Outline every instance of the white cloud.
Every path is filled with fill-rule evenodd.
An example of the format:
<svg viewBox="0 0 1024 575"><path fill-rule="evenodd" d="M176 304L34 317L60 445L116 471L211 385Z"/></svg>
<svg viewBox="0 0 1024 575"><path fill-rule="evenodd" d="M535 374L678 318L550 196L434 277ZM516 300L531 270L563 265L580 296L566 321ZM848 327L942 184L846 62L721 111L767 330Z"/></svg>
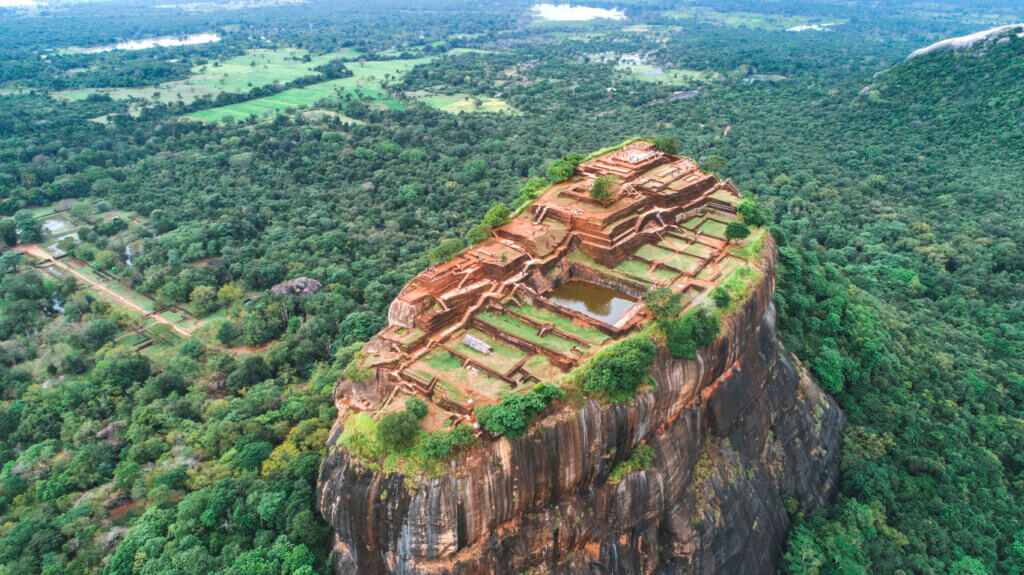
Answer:
<svg viewBox="0 0 1024 575"><path fill-rule="evenodd" d="M626 19L623 11L619 9L607 9L565 4L553 5L555 4L534 4L533 9L543 20L560 21L584 21L602 18L618 20Z"/></svg>

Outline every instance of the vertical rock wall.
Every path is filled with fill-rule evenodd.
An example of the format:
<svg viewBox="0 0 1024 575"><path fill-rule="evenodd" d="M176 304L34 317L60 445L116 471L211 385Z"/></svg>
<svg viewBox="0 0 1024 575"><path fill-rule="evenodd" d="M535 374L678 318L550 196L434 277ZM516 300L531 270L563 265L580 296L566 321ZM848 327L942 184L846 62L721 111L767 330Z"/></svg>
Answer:
<svg viewBox="0 0 1024 575"><path fill-rule="evenodd" d="M772 303L774 248L769 244L761 263L765 278L739 312L728 319L720 337L693 360L674 359L662 349L653 368L656 390L638 395L633 403L604 406L593 400L577 410L566 408L546 415L541 429L518 441L501 440L478 447L458 461L453 473L410 490L401 474L382 474L362 467L335 441L346 413L343 405L320 476L318 494L321 511L335 531L335 573L416 573L487 574L496 573L773 573L782 552L790 522L783 500L791 498L804 511L818 508L832 496L838 483L840 437L845 418L833 400L821 391L777 340ZM655 464L613 485L606 483L611 470L643 441L654 447Z"/></svg>

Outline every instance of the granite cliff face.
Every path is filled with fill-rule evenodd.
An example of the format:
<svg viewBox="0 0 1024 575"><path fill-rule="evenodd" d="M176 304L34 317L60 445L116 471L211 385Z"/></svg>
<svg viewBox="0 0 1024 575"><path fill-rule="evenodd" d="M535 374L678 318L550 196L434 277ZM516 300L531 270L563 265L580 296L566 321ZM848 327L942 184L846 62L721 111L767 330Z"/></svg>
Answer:
<svg viewBox="0 0 1024 575"><path fill-rule="evenodd" d="M341 384L338 390L339 417L320 476L318 497L322 513L335 531L335 573L427 573L478 574L501 573L774 573L791 522L783 501L791 498L803 510L817 509L832 496L838 484L840 439L845 417L777 340L772 298L774 247L769 243L760 262L765 277L738 313L727 319L720 337L693 360L675 359L661 349L653 369L656 390L639 394L632 403L604 406L592 400L580 408L552 404L529 435L519 440L486 442L455 461L451 474L411 489L401 474L383 474L364 468L335 442L348 408L346 396L356 391ZM635 446L645 442L655 450L654 464L611 485L606 480L617 463L629 458Z"/></svg>

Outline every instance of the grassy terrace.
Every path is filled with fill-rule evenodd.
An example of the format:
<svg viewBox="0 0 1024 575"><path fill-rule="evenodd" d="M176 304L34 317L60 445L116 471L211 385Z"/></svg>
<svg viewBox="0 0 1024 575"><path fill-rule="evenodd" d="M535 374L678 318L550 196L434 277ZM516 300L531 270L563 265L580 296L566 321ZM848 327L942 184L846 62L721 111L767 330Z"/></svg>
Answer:
<svg viewBox="0 0 1024 575"><path fill-rule="evenodd" d="M571 319L544 308L523 304L525 305L508 308L514 311L541 322L550 322L563 331L570 333L587 341L592 345L603 345L610 337L597 330L580 325Z"/></svg>
<svg viewBox="0 0 1024 575"><path fill-rule="evenodd" d="M645 287L649 287L654 281L647 276L646 271L640 276L634 276L620 269L621 265L614 269L608 268L598 264L581 252L576 251L568 255L566 259L569 261L583 264L594 269L625 280L641 284ZM646 266L641 265L645 271Z"/></svg>
<svg viewBox="0 0 1024 575"><path fill-rule="evenodd" d="M448 346L458 352L485 366L502 373L506 373L514 367L517 363L528 355L526 352L501 342L478 330L461 331L449 340ZM463 336L467 333L485 342L493 348L494 354L483 354L462 343Z"/></svg>
<svg viewBox="0 0 1024 575"><path fill-rule="evenodd" d="M715 248L698 242L690 245L687 249L684 250L684 253L700 258L706 258L710 256L715 252Z"/></svg>
<svg viewBox="0 0 1024 575"><path fill-rule="evenodd" d="M488 324L528 341L539 344L558 352L567 354L578 344L549 333L542 337L537 336L537 329L507 316L500 316L490 312L483 312L475 316Z"/></svg>
<svg viewBox="0 0 1024 575"><path fill-rule="evenodd" d="M685 254L674 254L663 261L663 263L679 270L693 273L702 260L699 258Z"/></svg>
<svg viewBox="0 0 1024 575"><path fill-rule="evenodd" d="M651 261L655 261L665 258L674 254L673 251L654 245L647 244L640 247L634 254L639 257Z"/></svg>
<svg viewBox="0 0 1024 575"><path fill-rule="evenodd" d="M715 237L724 238L725 234L726 224L714 220L708 219L699 226L698 230L704 233Z"/></svg>
<svg viewBox="0 0 1024 575"><path fill-rule="evenodd" d="M635 260L625 260L616 267L615 270L632 277L643 280L647 283L653 283L648 272L648 264L643 263Z"/></svg>

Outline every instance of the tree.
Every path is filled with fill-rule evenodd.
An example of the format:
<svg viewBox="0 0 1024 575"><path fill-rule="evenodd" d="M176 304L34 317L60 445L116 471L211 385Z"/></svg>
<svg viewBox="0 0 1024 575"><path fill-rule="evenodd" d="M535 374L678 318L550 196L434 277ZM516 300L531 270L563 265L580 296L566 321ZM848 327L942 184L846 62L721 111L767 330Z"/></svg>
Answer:
<svg viewBox="0 0 1024 575"><path fill-rule="evenodd" d="M174 329L170 324L159 322L148 328L146 332L149 338L158 343L163 344L170 343L174 338Z"/></svg>
<svg viewBox="0 0 1024 575"><path fill-rule="evenodd" d="M510 218L510 211L507 205L503 203L497 203L488 210L483 219L482 223L492 228L498 227L507 223Z"/></svg>
<svg viewBox="0 0 1024 575"><path fill-rule="evenodd" d="M667 346L671 355L678 358L696 359L697 350L712 343L720 331L721 323L717 315L710 313L703 307L672 322L667 330Z"/></svg>
<svg viewBox="0 0 1024 575"><path fill-rule="evenodd" d="M656 346L647 337L637 336L622 341L606 348L597 353L582 376L582 387L588 392L601 394L612 401L625 401L633 397L638 387L647 381L656 352Z"/></svg>
<svg viewBox="0 0 1024 575"><path fill-rule="evenodd" d="M725 288L720 286L712 292L711 297L718 308L725 309L730 305L732 298L730 292Z"/></svg>
<svg viewBox="0 0 1024 575"><path fill-rule="evenodd" d="M228 306L232 303L242 298L244 294L243 290L234 284L224 284L217 292L217 300L221 305Z"/></svg>
<svg viewBox="0 0 1024 575"><path fill-rule="evenodd" d="M543 411L551 401L562 395L562 390L552 384L542 383L522 394L507 392L503 394L500 403L476 408L474 413L478 423L490 433L497 435L503 435L511 439L522 437L528 430L532 418Z"/></svg>
<svg viewBox="0 0 1024 575"><path fill-rule="evenodd" d="M228 385L231 390L236 392L244 388L249 388L270 378L272 374L269 368L261 357L257 355L248 355L242 362L228 377Z"/></svg>
<svg viewBox="0 0 1024 575"><path fill-rule="evenodd" d="M679 140L673 137L662 137L660 138L656 138L653 143L658 149L667 154L673 155L677 155L680 150L681 144Z"/></svg>
<svg viewBox="0 0 1024 575"><path fill-rule="evenodd" d="M595 179L589 191L589 196L604 205L611 195L611 189L615 181L614 176L606 175Z"/></svg>
<svg viewBox="0 0 1024 575"><path fill-rule="evenodd" d="M560 183L572 176L576 166L563 159L559 159L552 162L546 171L546 178L552 183Z"/></svg>
<svg viewBox="0 0 1024 575"><path fill-rule="evenodd" d="M480 223L471 228L466 234L465 239L467 244L472 245L478 244L490 237L492 230L491 226L490 226L485 223Z"/></svg>
<svg viewBox="0 0 1024 575"><path fill-rule="evenodd" d="M231 321L223 321L219 327L216 336L219 341L226 345L228 345L235 341L242 333L240 329Z"/></svg>
<svg viewBox="0 0 1024 575"><path fill-rule="evenodd" d="M209 314L217 308L218 304L218 294L214 287L204 285L199 285L194 288L190 295L190 301L195 307L197 312L201 315Z"/></svg>
<svg viewBox="0 0 1024 575"><path fill-rule="evenodd" d="M0 220L0 240L2 240L7 247L14 247L17 243L18 236L17 235L17 227L14 221L10 219Z"/></svg>
<svg viewBox="0 0 1024 575"><path fill-rule="evenodd" d="M391 453L401 452L411 447L420 429L415 415L407 411L400 411L386 414L378 421L376 429L376 438L382 447Z"/></svg>
<svg viewBox="0 0 1024 575"><path fill-rule="evenodd" d="M178 353L184 356L194 358L198 358L201 354L205 352L205 347L199 339L195 337L190 337L182 343L178 350Z"/></svg>
<svg viewBox="0 0 1024 575"><path fill-rule="evenodd" d="M671 289L666 287L659 287L650 290L644 294L643 298L645 306L654 315L655 319L661 322L676 318L682 310L681 299L681 294L673 293Z"/></svg>
<svg viewBox="0 0 1024 575"><path fill-rule="evenodd" d="M728 239L733 240L745 238L750 235L750 230L744 223L733 221L726 226L725 234Z"/></svg>
<svg viewBox="0 0 1024 575"><path fill-rule="evenodd" d="M359 311L347 315L340 325L338 331L346 346L355 342L363 342L367 341L383 327L383 322L379 314L367 311Z"/></svg>
<svg viewBox="0 0 1024 575"><path fill-rule="evenodd" d="M410 412L416 419L421 419L429 413L429 408L426 402L419 398L415 397L410 397L406 399L405 405L406 411Z"/></svg>
<svg viewBox="0 0 1024 575"><path fill-rule="evenodd" d="M44 234L41 222L34 218L31 212L27 210L18 210L13 217L15 224L20 231L19 240L23 243L37 243L43 240Z"/></svg>
<svg viewBox="0 0 1024 575"><path fill-rule="evenodd" d="M757 227L764 225L766 219L755 201L749 199L745 199L738 204L737 208L737 212L740 217L741 221L750 226Z"/></svg>
<svg viewBox="0 0 1024 575"><path fill-rule="evenodd" d="M432 266L449 261L453 256L461 251L465 246L464 241L460 238L450 238L443 241L435 248L428 253L428 258Z"/></svg>
<svg viewBox="0 0 1024 575"><path fill-rule="evenodd" d="M459 447L468 447L476 443L476 434L473 428L464 424L458 424L454 430L439 430L428 435L424 440L419 449L420 453L426 457L439 460L448 457L453 450Z"/></svg>
<svg viewBox="0 0 1024 575"><path fill-rule="evenodd" d="M718 172L725 167L726 161L723 157L716 155L711 155L704 160L703 167L704 171L709 171L717 175Z"/></svg>

